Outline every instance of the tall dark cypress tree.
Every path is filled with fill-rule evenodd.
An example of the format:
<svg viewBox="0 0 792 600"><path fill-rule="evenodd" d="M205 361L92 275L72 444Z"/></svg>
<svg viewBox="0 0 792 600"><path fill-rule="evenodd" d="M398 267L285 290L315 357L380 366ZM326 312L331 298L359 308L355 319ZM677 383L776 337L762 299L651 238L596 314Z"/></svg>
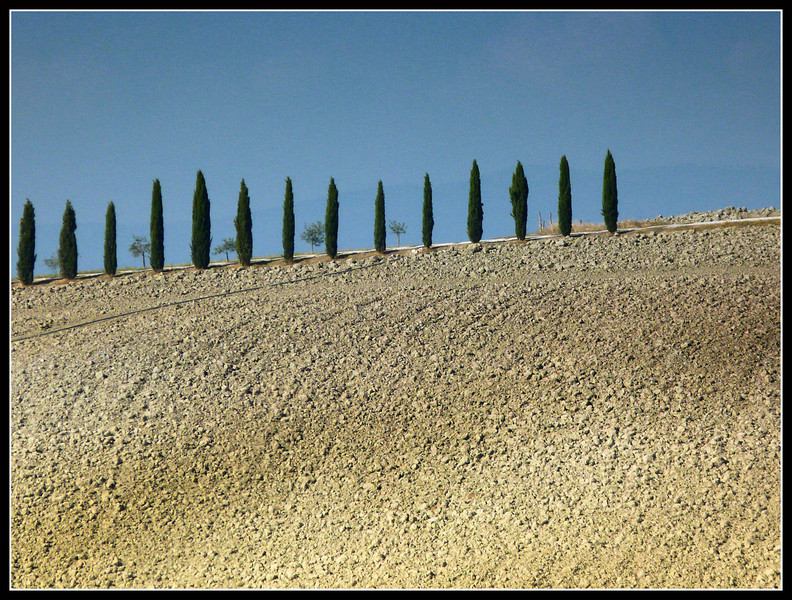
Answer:
<svg viewBox="0 0 792 600"><path fill-rule="evenodd" d="M527 199L529 194L529 190L523 167L518 160L509 191L512 209L511 214L515 223L515 234L518 240L524 240L526 235L527 211Z"/></svg>
<svg viewBox="0 0 792 600"><path fill-rule="evenodd" d="M20 233L18 249L17 276L21 283L28 285L32 284L34 276L34 266L36 258L35 249L35 214L34 207L28 198L23 208L23 214L20 224Z"/></svg>
<svg viewBox="0 0 792 600"><path fill-rule="evenodd" d="M480 175L478 166L476 160L474 160L470 176L470 185L468 211L467 226L468 237L471 242L476 243L480 241L483 233L483 206L481 198Z"/></svg>
<svg viewBox="0 0 792 600"><path fill-rule="evenodd" d="M253 244L252 233L252 220L249 193L244 180L242 178L238 200L237 214L234 220L236 232L236 251L240 264L244 266L249 266L251 261Z"/></svg>
<svg viewBox="0 0 792 600"><path fill-rule="evenodd" d="M568 162L565 155L561 157L560 166L559 187L558 208L558 222L559 232L564 236L570 235L572 228L571 182Z"/></svg>
<svg viewBox="0 0 792 600"><path fill-rule="evenodd" d="M428 173L426 173L424 183L423 207L422 230L422 235L423 243L426 248L431 248L432 244L432 237L434 222L433 216L432 189L430 179Z"/></svg>
<svg viewBox="0 0 792 600"><path fill-rule="evenodd" d="M386 247L385 207L383 186L381 181L379 181L375 205L374 241L376 251L384 254Z"/></svg>
<svg viewBox="0 0 792 600"><path fill-rule="evenodd" d="M325 237L326 253L331 259L335 259L337 255L338 215L339 208L338 197L338 190L332 177L328 189L328 196L326 208L325 223Z"/></svg>
<svg viewBox="0 0 792 600"><path fill-rule="evenodd" d="M153 183L152 194L150 224L150 253L149 257L151 266L154 271L162 271L164 267L164 235L163 210L161 188L159 180L155 179Z"/></svg>
<svg viewBox="0 0 792 600"><path fill-rule="evenodd" d="M194 266L199 269L204 269L208 267L210 261L211 243L210 203L203 173L198 169L193 201L192 216L192 231L191 256Z"/></svg>
<svg viewBox="0 0 792 600"><path fill-rule="evenodd" d="M110 202L107 207L105 223L104 256L104 269L106 274L114 276L117 270L117 244L116 221L116 215L114 203Z"/></svg>
<svg viewBox="0 0 792 600"><path fill-rule="evenodd" d="M606 227L610 233L615 233L617 229L618 209L618 204L617 181L614 160L609 149L606 155L603 178L602 213Z"/></svg>
<svg viewBox="0 0 792 600"><path fill-rule="evenodd" d="M293 194L291 178L287 177L286 182L286 186L283 209L283 229L282 233L283 255L285 260L289 262L293 260L294 253L295 223Z"/></svg>
<svg viewBox="0 0 792 600"><path fill-rule="evenodd" d="M69 200L67 199L62 221L62 226L59 237L58 259L60 267L61 277L68 279L74 279L77 274L77 261L78 257L77 244L75 232L77 227L76 220L76 214Z"/></svg>

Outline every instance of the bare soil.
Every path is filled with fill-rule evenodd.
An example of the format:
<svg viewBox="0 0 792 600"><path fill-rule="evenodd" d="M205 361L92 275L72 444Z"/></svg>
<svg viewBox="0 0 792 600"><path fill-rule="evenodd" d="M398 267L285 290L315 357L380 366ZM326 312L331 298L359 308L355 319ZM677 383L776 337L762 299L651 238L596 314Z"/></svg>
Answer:
<svg viewBox="0 0 792 600"><path fill-rule="evenodd" d="M781 585L781 302L779 225L762 225L511 242L280 265L177 271L11 288L10 585L16 588L771 588Z"/></svg>

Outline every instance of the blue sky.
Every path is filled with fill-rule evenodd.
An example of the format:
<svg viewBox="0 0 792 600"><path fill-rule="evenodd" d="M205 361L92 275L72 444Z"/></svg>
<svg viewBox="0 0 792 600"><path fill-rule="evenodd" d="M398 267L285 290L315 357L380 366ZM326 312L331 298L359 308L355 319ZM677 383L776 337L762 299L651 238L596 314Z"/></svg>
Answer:
<svg viewBox="0 0 792 600"><path fill-rule="evenodd" d="M134 234L148 236L152 183L159 178L163 193L166 264L189 263L192 198L198 169L205 175L211 206L213 245L234 234L233 220L242 178L250 190L255 256L280 254L285 177L294 181L297 253L311 248L298 238L304 224L322 220L331 176L339 189L339 249L371 248L377 182L383 181L387 218L407 223L401 244L420 244L424 174L432 180L435 214L434 242L465 241L469 174L475 158L481 172L485 238L513 235L508 190L517 161L523 164L530 188L528 232L535 230L539 214L557 213L559 158L567 156L571 173L573 220L600 222L602 177L605 155L610 148L617 168L620 219L645 218L732 206L781 207L781 12L222 12L11 12L10 269L15 273L19 221L26 198L36 210L36 272L46 272L42 259L55 255L66 199L75 207L80 270L103 269L104 211L114 201L118 220L119 267L139 264L127 250Z"/></svg>

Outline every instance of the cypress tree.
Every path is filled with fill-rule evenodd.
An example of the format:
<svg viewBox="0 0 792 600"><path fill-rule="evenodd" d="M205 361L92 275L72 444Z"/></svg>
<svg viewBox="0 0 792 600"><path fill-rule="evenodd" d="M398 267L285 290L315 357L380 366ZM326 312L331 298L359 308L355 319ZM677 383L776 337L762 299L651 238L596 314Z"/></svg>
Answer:
<svg viewBox="0 0 792 600"><path fill-rule="evenodd" d="M610 151L608 149L605 161L603 180L602 209L602 215L604 219L606 227L610 233L615 233L617 229L618 207L617 181L615 169L615 163Z"/></svg>
<svg viewBox="0 0 792 600"><path fill-rule="evenodd" d="M326 253L331 259L335 259L337 255L338 214L339 207L338 198L338 191L332 177L330 183L328 190L328 195L324 228L325 226L325 237Z"/></svg>
<svg viewBox="0 0 792 600"><path fill-rule="evenodd" d="M252 219L251 214L249 193L244 180L242 178L238 200L237 215L234 220L236 232L236 251L240 264L244 266L249 266L251 261L253 244L252 235Z"/></svg>
<svg viewBox="0 0 792 600"><path fill-rule="evenodd" d="M379 181L375 205L374 241L376 252L384 253L386 248L386 237L385 214L384 193L382 183L383 182Z"/></svg>
<svg viewBox="0 0 792 600"><path fill-rule="evenodd" d="M106 274L114 276L117 270L117 245L116 222L116 214L113 202L110 202L107 207L105 223L104 258L104 269Z"/></svg>
<svg viewBox="0 0 792 600"><path fill-rule="evenodd" d="M289 262L293 261L294 251L295 223L293 195L291 178L287 177L285 195L283 209L283 226L282 239L284 259Z"/></svg>
<svg viewBox="0 0 792 600"><path fill-rule="evenodd" d="M35 250L35 214L33 206L29 199L26 199L20 224L20 234L18 248L17 277L23 285L32 285L34 274L34 265L36 257Z"/></svg>
<svg viewBox="0 0 792 600"><path fill-rule="evenodd" d="M156 271L162 271L164 267L164 235L163 212L161 188L159 180L155 179L153 183L150 222L150 244L151 246L149 258L151 267Z"/></svg>
<svg viewBox="0 0 792 600"><path fill-rule="evenodd" d="M470 176L470 185L468 211L467 226L468 237L471 242L476 243L480 241L483 233L483 207L481 198L480 177L479 169L476 160L474 160Z"/></svg>
<svg viewBox="0 0 792 600"><path fill-rule="evenodd" d="M62 225L59 237L59 241L58 258L60 267L61 277L68 279L74 279L77 274L77 259L78 257L77 244L75 232L77 227L75 212L69 200L67 200L63 216Z"/></svg>
<svg viewBox="0 0 792 600"><path fill-rule="evenodd" d="M527 211L527 199L529 194L529 190L523 167L518 160L509 191L512 209L511 214L515 223L515 234L518 240L524 240L526 235Z"/></svg>
<svg viewBox="0 0 792 600"><path fill-rule="evenodd" d="M432 237L434 222L433 216L432 189L430 179L428 173L426 173L424 183L423 208L422 231L422 235L423 243L426 248L431 248L432 244Z"/></svg>
<svg viewBox="0 0 792 600"><path fill-rule="evenodd" d="M204 269L208 267L210 261L211 241L210 203L203 174L198 169L193 201L192 216L192 231L191 256L194 266L199 269Z"/></svg>
<svg viewBox="0 0 792 600"><path fill-rule="evenodd" d="M570 235L572 227L571 185L568 161L565 155L561 157L560 168L559 186L558 209L558 220L559 232L564 236Z"/></svg>

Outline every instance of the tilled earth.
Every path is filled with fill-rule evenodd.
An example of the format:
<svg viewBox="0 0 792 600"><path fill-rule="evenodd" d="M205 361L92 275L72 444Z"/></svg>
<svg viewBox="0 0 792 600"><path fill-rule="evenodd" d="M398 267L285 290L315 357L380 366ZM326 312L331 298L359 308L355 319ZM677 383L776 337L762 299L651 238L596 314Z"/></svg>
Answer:
<svg viewBox="0 0 792 600"><path fill-rule="evenodd" d="M778 224L512 242L282 265L177 270L11 288L10 583L13 588L281 588L686 588L781 587L780 233Z"/></svg>

